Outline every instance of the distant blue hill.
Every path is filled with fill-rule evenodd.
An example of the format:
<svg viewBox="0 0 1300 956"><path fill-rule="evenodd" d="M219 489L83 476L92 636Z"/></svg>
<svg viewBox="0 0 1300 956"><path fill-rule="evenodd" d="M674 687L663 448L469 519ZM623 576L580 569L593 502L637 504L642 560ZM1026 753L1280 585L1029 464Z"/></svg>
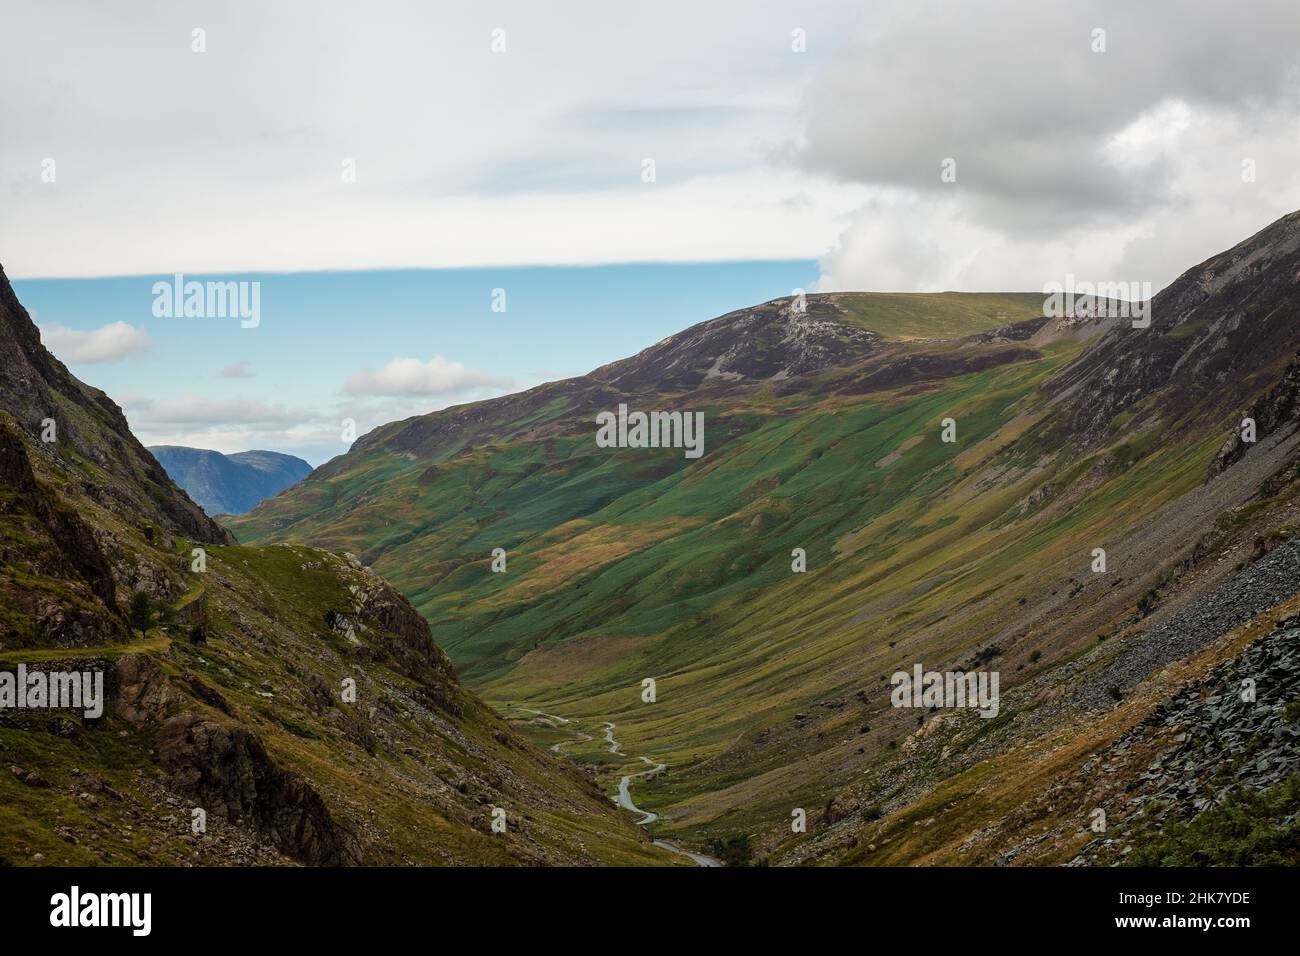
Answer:
<svg viewBox="0 0 1300 956"><path fill-rule="evenodd" d="M294 456L263 450L254 450L228 455L214 451L180 446L161 445L148 447L171 478L209 515L246 513L263 500L274 496L307 476L313 469L307 462Z"/></svg>

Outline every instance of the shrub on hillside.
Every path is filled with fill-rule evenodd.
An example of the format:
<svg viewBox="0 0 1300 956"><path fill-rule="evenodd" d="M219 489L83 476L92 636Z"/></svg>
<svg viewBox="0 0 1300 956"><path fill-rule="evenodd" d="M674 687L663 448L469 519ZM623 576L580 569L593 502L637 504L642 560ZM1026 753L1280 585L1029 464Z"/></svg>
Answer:
<svg viewBox="0 0 1300 956"><path fill-rule="evenodd" d="M1220 806L1207 810L1190 821L1169 824L1145 845L1138 847L1122 861L1128 866L1293 866L1300 863L1300 776L1294 775L1263 792L1239 790Z"/></svg>

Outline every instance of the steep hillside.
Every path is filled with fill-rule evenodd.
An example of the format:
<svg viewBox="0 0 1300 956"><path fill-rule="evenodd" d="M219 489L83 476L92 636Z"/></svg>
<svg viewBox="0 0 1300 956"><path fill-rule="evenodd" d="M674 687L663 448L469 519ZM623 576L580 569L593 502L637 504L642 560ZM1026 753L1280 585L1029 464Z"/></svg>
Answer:
<svg viewBox="0 0 1300 956"><path fill-rule="evenodd" d="M62 363L41 345L39 333L0 268L0 408L9 413L19 428L35 440L34 447L57 464L77 474L80 491L104 506L150 521L203 542L226 543L233 540L176 487L159 464L132 435L121 409L105 394L76 380ZM53 422L53 433L44 423Z"/></svg>
<svg viewBox="0 0 1300 956"><path fill-rule="evenodd" d="M307 462L293 456L269 451L256 450L226 455L215 451L177 446L151 446L149 450L179 486L210 515L239 515L247 512L263 500L273 497L310 474L312 468Z"/></svg>
<svg viewBox="0 0 1300 956"><path fill-rule="evenodd" d="M0 706L0 863L87 864L513 864L688 863L649 842L585 773L534 748L463 687L425 622L398 591L347 556L301 547L238 547L183 494L131 435L112 401L74 379L40 344L37 332L0 272L0 552L0 672L10 675L70 671L102 674L106 699L100 715L62 708ZM206 814L206 832L193 832L197 810Z"/></svg>
<svg viewBox="0 0 1300 956"><path fill-rule="evenodd" d="M898 757L835 797L807 838L774 835L773 859L786 864L1097 865L1271 865L1300 863L1300 659L1300 632L1296 626L1300 542L1290 540L1253 566L1244 567L1212 590L1193 586L1155 623L1121 633L1062 668L1027 680L1003 700L1016 719L990 727L955 714L932 720L903 741ZM1284 509L1292 523L1300 514L1294 496Z"/></svg>
<svg viewBox="0 0 1300 956"><path fill-rule="evenodd" d="M492 700L546 711L570 723L530 733L576 760L601 766L607 788L644 767L628 753L668 767L635 779L636 805L663 815L652 827L694 842L742 835L773 861L835 858L789 843L791 812L804 808L820 839L833 824L854 834L873 818L918 806L946 780L987 772L1000 755L1082 727L1221 635L1168 640L1147 629L1198 601L1292 534L1298 437L1286 363L1300 345L1294 316L1298 216L1291 216L1189 273L1154 299L1149 329L1112 319L1049 319L1013 311L1028 298L809 296L805 309L786 299L725 315L577 379L381 427L287 494L228 524L243 540L303 542L350 550L408 594L464 674ZM959 749L947 715L891 707L889 674L920 664L931 670L998 670L1005 704L996 719L976 721ZM623 405L633 410L704 413L704 454L692 459L679 448L598 447L595 416ZM1243 408L1260 408L1258 442L1231 452ZM942 743L925 765L912 759L918 734ZM995 804L968 819L973 832L1003 820ZM1079 763L1105 740L1075 736ZM1245 620L1288 596L1272 592ZM940 335L924 335L927 308Z"/></svg>
<svg viewBox="0 0 1300 956"><path fill-rule="evenodd" d="M1114 419L1123 413L1122 426L1138 425L1145 420L1161 419L1164 427L1187 431L1220 425L1225 414L1240 410L1278 380L1281 370L1297 351L1300 304L1296 295L1300 261L1300 211L1283 218L1229 250L1189 270L1152 300L1151 328L1138 331L1122 323L1111 328L1083 358L1051 384L1055 404L1069 406L1070 414L1061 417L1072 439L1091 443L1115 433Z"/></svg>

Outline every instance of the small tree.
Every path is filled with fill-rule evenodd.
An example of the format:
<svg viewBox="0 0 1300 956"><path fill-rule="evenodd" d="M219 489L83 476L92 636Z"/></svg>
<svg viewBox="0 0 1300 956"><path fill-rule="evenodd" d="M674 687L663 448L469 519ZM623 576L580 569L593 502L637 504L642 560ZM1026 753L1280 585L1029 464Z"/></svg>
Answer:
<svg viewBox="0 0 1300 956"><path fill-rule="evenodd" d="M203 596L200 596L190 607L188 637L190 641L197 644L206 643L210 625Z"/></svg>
<svg viewBox="0 0 1300 956"><path fill-rule="evenodd" d="M137 591L131 597L128 608L128 618L130 626L139 631L142 637L145 636L152 620L153 609L151 600L148 594L142 591Z"/></svg>

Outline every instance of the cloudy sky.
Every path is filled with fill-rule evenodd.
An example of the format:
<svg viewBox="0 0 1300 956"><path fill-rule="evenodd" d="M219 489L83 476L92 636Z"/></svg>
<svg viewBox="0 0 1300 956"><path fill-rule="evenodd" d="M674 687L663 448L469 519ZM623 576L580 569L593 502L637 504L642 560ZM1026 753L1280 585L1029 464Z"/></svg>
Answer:
<svg viewBox="0 0 1300 956"><path fill-rule="evenodd" d="M587 370L718 312L806 287L881 290L1034 290L1065 276L1164 285L1183 270L1300 206L1300 84L1294 52L1300 5L1288 0L939 0L607 2L134 2L128 5L7 0L0 49L0 261L14 280L146 276L90 282L18 282L49 343L81 376L114 394L145 441L301 449L313 462L340 450L336 418L353 408L362 431L384 420ZM262 326L180 324L149 314L151 277L178 272L267 281ZM371 270L346 279L291 280L266 273ZM493 288L512 292L507 314L486 310Z"/></svg>

